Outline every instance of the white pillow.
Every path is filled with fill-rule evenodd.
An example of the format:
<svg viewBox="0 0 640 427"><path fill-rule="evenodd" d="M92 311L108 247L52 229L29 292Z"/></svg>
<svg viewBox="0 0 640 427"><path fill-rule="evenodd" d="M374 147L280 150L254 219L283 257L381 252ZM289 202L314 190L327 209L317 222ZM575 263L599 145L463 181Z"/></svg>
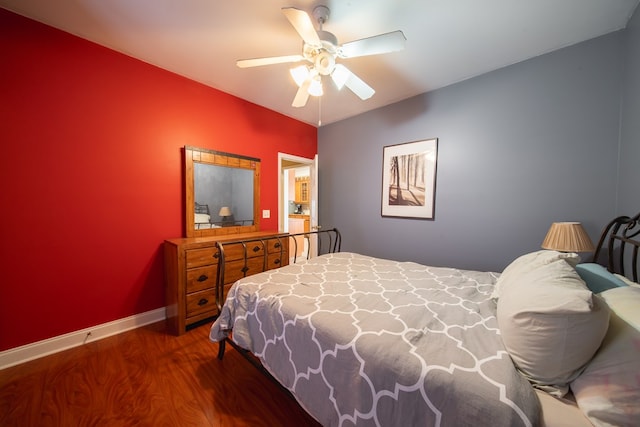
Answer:
<svg viewBox="0 0 640 427"><path fill-rule="evenodd" d="M608 327L609 314L606 304L592 294L578 275L573 266L563 259L557 259L517 275L509 275L509 280L505 281L497 306L497 318L503 342L516 366L534 386L560 397L567 393L570 382L578 376L585 364L589 361L600 345Z"/></svg>
<svg viewBox="0 0 640 427"><path fill-rule="evenodd" d="M634 282L630 279L622 275L615 273L613 275L629 286L638 287L640 287L640 284L636 282Z"/></svg>
<svg viewBox="0 0 640 427"><path fill-rule="evenodd" d="M580 376L571 383L571 388L579 406L592 423L597 426L640 426L640 287L631 286L607 290L600 294L612 311L609 329L603 341L602 346Z"/></svg>
<svg viewBox="0 0 640 427"><path fill-rule="evenodd" d="M205 223L209 223L210 218L210 214L195 213L194 223L199 224Z"/></svg>
<svg viewBox="0 0 640 427"><path fill-rule="evenodd" d="M506 283L512 282L522 275L539 267L561 259L565 260L574 267L580 262L580 258L578 254L574 253L567 253L550 250L541 250L526 254L519 257L509 264L503 271L497 280L491 297L495 299L499 298Z"/></svg>

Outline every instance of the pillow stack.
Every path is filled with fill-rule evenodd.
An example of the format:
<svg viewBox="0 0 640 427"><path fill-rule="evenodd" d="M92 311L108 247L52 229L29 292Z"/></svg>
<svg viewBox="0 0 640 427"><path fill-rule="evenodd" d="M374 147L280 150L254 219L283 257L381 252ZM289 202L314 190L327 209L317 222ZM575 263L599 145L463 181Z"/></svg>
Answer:
<svg viewBox="0 0 640 427"><path fill-rule="evenodd" d="M600 294L611 310L610 326L601 347L580 376L571 383L571 388L579 407L595 426L640 426L640 287L630 281L629 286L613 288Z"/></svg>
<svg viewBox="0 0 640 427"><path fill-rule="evenodd" d="M506 268L497 281L493 296L497 299L497 319L504 344L516 366L534 386L560 397L568 392L570 382L577 378L598 349L607 331L609 320L609 310L605 302L591 292L575 270L575 266L580 260L577 254L542 250L518 258Z"/></svg>

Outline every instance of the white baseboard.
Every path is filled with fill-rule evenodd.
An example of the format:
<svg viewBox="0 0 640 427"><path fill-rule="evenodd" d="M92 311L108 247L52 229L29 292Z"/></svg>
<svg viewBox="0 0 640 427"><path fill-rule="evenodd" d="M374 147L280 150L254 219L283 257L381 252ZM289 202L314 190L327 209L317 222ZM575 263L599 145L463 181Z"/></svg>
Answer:
<svg viewBox="0 0 640 427"><path fill-rule="evenodd" d="M29 344L0 352L0 370L6 368L38 358L95 341L133 329L152 323L164 320L166 317L166 308L162 307L157 309L99 325Z"/></svg>

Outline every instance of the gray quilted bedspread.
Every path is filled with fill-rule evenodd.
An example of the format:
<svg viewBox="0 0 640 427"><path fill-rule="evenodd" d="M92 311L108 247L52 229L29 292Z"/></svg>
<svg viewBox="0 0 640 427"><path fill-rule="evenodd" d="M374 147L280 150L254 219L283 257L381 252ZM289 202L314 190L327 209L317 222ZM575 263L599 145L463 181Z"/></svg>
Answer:
<svg viewBox="0 0 640 427"><path fill-rule="evenodd" d="M239 345L255 354L278 381L286 387L309 413L325 426L517 426L538 425L540 406L532 387L516 370L501 341L495 315L495 304L490 298L497 275L493 273L424 266L415 263L384 260L351 253L337 253L317 257L303 263L265 272L242 279L232 287L220 316L211 328L210 339L220 341L233 330L232 339Z"/></svg>

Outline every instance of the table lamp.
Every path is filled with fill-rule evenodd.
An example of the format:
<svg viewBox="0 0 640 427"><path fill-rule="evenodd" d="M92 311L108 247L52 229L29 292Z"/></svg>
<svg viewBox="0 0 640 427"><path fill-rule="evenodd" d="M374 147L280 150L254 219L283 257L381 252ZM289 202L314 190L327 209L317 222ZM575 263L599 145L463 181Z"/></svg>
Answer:
<svg viewBox="0 0 640 427"><path fill-rule="evenodd" d="M595 248L590 238L584 229L580 222L553 222L541 246L544 249L554 250L562 252L593 252Z"/></svg>
<svg viewBox="0 0 640 427"><path fill-rule="evenodd" d="M222 221L226 221L228 217L232 215L231 209L229 207L225 206L223 206L220 210L218 215L222 217Z"/></svg>

